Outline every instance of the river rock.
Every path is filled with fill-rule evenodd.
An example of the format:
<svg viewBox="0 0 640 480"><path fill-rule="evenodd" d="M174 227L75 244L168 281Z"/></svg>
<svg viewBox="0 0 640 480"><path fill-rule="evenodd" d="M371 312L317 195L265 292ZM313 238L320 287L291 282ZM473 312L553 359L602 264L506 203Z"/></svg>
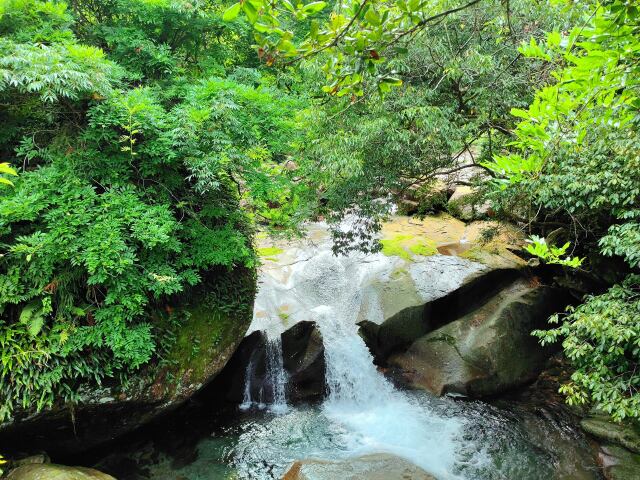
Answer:
<svg viewBox="0 0 640 480"><path fill-rule="evenodd" d="M315 322L302 321L281 333L281 340L283 367L286 373L287 381L286 397L289 402L312 401L322 398L326 391L324 348L322 336ZM242 404L248 391L252 400L270 404L273 400L273 386L268 374L267 359L267 336L264 331L257 330L252 332L244 338L226 367L215 381L214 390L221 392L227 402L235 404Z"/></svg>
<svg viewBox="0 0 640 480"><path fill-rule="evenodd" d="M399 457L387 454L375 454L337 461L310 460L298 461L293 464L281 480L366 480L389 480L393 479L420 480L437 480L422 469Z"/></svg>
<svg viewBox="0 0 640 480"><path fill-rule="evenodd" d="M546 328L548 316L563 309L566 304L566 296L562 291L536 284L534 280L518 279L506 287L479 306L467 312L460 318L425 335L417 340L403 353L392 355L389 359L389 364L400 368L409 382L416 387L423 388L437 394L455 393L475 397L497 394L534 380L543 368L546 360L553 351L548 347L544 349L531 334L532 330Z"/></svg>
<svg viewBox="0 0 640 480"><path fill-rule="evenodd" d="M636 453L640 453L640 429L632 424L614 422L608 418L603 416L594 416L583 419L580 423L583 430L599 440L611 444L616 444Z"/></svg>
<svg viewBox="0 0 640 480"><path fill-rule="evenodd" d="M284 367L288 375L288 389L287 396L290 401L310 400L322 398L326 390L325 373L326 369L323 340L321 332L315 322L303 321L296 324L281 335Z"/></svg>
<svg viewBox="0 0 640 480"><path fill-rule="evenodd" d="M11 471L7 477L7 480L117 480L111 476L94 469L81 467L73 467L51 464L31 464L21 466Z"/></svg>
<svg viewBox="0 0 640 480"><path fill-rule="evenodd" d="M491 213L489 202L479 203L479 196L477 190L469 186L461 185L456 188L448 201L448 210L454 216L463 220L468 221L486 216Z"/></svg>
<svg viewBox="0 0 640 480"><path fill-rule="evenodd" d="M59 405L41 412L18 411L11 420L0 425L0 445L9 445L13 451L31 451L41 449L53 454L77 453L118 437L181 405L213 380L226 364L242 340L250 324L252 303L255 290L255 275L249 270L238 270L233 273L234 278L220 277L215 282L232 282L247 297L243 307L230 312L221 311L208 286L204 285L175 305L167 305L153 314L155 324L171 326L174 315L183 319L175 331L176 337L160 362L152 363L131 376L124 387L106 382L101 388L88 388L80 391L80 398L74 406Z"/></svg>
<svg viewBox="0 0 640 480"><path fill-rule="evenodd" d="M517 269L480 269L458 281L462 285L454 290L444 289L445 295L424 304L405 308L378 325L366 321L360 322L360 333L378 363L384 363L392 353L405 350L416 340L439 327L445 325L466 314L485 302L503 287L522 275Z"/></svg>
<svg viewBox="0 0 640 480"><path fill-rule="evenodd" d="M636 480L640 478L640 455L632 452L620 446L610 444L606 444L601 446L599 457L606 480Z"/></svg>

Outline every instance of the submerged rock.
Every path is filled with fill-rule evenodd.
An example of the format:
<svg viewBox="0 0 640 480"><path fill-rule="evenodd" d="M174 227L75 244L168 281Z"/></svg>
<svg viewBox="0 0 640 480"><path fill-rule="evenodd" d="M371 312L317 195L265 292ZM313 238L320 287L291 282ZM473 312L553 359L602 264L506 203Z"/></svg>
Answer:
<svg viewBox="0 0 640 480"><path fill-rule="evenodd" d="M543 368L552 350L542 347L531 332L546 327L548 317L566 306L566 297L561 291L519 279L502 289L482 305L467 312L460 318L425 335L414 342L406 352L389 357L389 364L401 368L406 377L413 386L426 389L436 394L455 393L477 397L497 394L534 380Z"/></svg>
<svg viewBox="0 0 640 480"><path fill-rule="evenodd" d="M250 324L255 279L253 273L247 269L234 277L239 289L247 295L245 307L231 312L222 311L216 299L204 286L189 299L184 299L176 306L156 311L153 323L171 328L173 316L182 320L175 332L176 338L165 354L162 362L153 363L130 376L125 385L106 385L102 388L80 391L80 399L73 405L59 405L38 413L29 411L17 412L12 420L0 425L0 445L7 445L13 451L30 451L42 449L53 454L68 454L87 450L131 431L160 415L178 407L215 378L226 364L242 340Z"/></svg>
<svg viewBox="0 0 640 480"><path fill-rule="evenodd" d="M393 479L420 480L437 480L422 469L399 457L388 454L375 454L337 461L307 460L295 462L281 480L360 480L364 479L371 480L389 480Z"/></svg>
<svg viewBox="0 0 640 480"><path fill-rule="evenodd" d="M73 467L51 464L31 464L21 466L11 471L7 477L7 480L117 480L111 476L94 469L81 467Z"/></svg>

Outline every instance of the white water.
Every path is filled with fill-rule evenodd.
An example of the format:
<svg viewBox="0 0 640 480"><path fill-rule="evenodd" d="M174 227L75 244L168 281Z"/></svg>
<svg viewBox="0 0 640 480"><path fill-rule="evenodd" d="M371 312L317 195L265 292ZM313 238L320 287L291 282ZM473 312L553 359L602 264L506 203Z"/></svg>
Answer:
<svg viewBox="0 0 640 480"><path fill-rule="evenodd" d="M310 320L316 321L323 335L327 368L326 377L329 394L321 408L333 447L310 444L295 453L301 460L308 457L321 458L350 457L373 453L390 453L406 458L442 480L458 478L455 474L464 422L459 418L445 417L416 402L414 398L396 389L375 367L372 356L358 333L357 322L364 319L380 322L389 315L388 298L392 298L396 310L437 297L456 288L466 276L474 273L483 267L466 260L445 256L420 257L411 262L381 254L367 255L357 253L336 258L331 251L331 244L322 225L317 225L311 243L290 245L277 262L269 262L261 269L252 330L264 330L271 339L280 338L280 333L297 321ZM274 418L269 431L276 432L282 424L291 429L290 421L297 415L295 411L280 419ZM285 403L278 398L270 408L275 413L287 412ZM275 375L274 392L284 391L283 375ZM400 284L393 275L400 270L405 273L404 281ZM283 364L273 361L270 371L276 372Z"/></svg>
<svg viewBox="0 0 640 480"><path fill-rule="evenodd" d="M287 374L284 368L283 363L282 341L280 335L272 339L268 339L266 347L267 376L273 390L272 394L273 398L269 408L272 412L279 413L285 413L288 409L286 397Z"/></svg>
<svg viewBox="0 0 640 480"><path fill-rule="evenodd" d="M245 384L242 404L240 406L240 410L247 410L251 408L256 408L261 410L266 408L273 413L282 414L288 412L288 407L286 399L287 373L283 365L282 341L280 336L276 335L275 337L267 339L266 346L266 380L272 390L271 395L268 399L263 384L258 391L258 398L253 398L251 381L254 377L255 361L254 354L250 358L245 371Z"/></svg>

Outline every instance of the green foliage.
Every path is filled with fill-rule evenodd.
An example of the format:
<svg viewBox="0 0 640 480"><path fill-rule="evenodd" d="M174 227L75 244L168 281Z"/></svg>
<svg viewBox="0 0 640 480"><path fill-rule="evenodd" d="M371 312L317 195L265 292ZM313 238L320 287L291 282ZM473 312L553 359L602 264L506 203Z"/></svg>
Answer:
<svg viewBox="0 0 640 480"><path fill-rule="evenodd" d="M532 255L541 258L546 264L555 264L573 268L579 268L584 260L584 259L577 257L564 256L570 246L570 242L565 243L562 247L558 247L546 244L546 239L533 235L527 240L528 245L526 245L525 250Z"/></svg>
<svg viewBox="0 0 640 480"><path fill-rule="evenodd" d="M638 369L640 362L640 324L638 320L640 313L640 276L630 275L622 284L616 285L603 294L586 298L585 303L575 308L571 308L566 316L553 316L550 323L560 325L552 330L535 332L544 344L561 341L566 355L576 367L576 371L572 374L571 383L562 386L561 392L567 395L568 402L573 405L590 404L599 410L609 414L618 421L628 418L636 420L640 418L640 376Z"/></svg>
<svg viewBox="0 0 640 480"><path fill-rule="evenodd" d="M0 421L10 418L17 407L31 412L60 403L77 401L81 385L117 381L162 357L180 337L156 313L185 301L204 283L216 299L222 328L251 302L252 291L238 288L229 293L218 284L258 263L252 244L253 224L258 221L272 228L291 228L298 187L284 168L300 136L294 122L300 102L279 90L247 61L251 53L242 25L230 27L222 22L220 8L205 2L148 1L74 2L70 11L63 2L13 1L1 2L0 32L0 102L6 127L0 135L0 150L13 165L23 165L19 175L6 163L0 164L0 184L16 184L0 194L0 371Z"/></svg>
<svg viewBox="0 0 640 480"><path fill-rule="evenodd" d="M571 226L577 249L590 255L619 256L631 271L640 265L640 136L640 98L637 93L640 82L640 12L634 2L615 0L600 3L580 2L584 17L578 26L567 33L550 32L545 45L531 40L520 48L523 54L552 63L554 82L539 90L528 109L516 109L511 112L522 120L516 128L512 150L485 164L496 176L493 197L497 211L511 218L522 218L544 230L549 219ZM563 338L564 351L576 366L572 383L563 387L570 403L589 403L618 419L640 417L637 368L640 337L638 329L638 276L631 273L625 281L612 287L606 294L588 297L583 305L569 311L558 328L537 334L547 343ZM531 247L536 254L559 256L565 252L549 252L538 242Z"/></svg>
<svg viewBox="0 0 640 480"><path fill-rule="evenodd" d="M531 65L515 50L518 42L532 37L543 38L545 29L564 28L567 16L543 4L526 1L511 1L513 9L509 22L503 15L502 2L488 1L442 19L439 23L415 36L405 52L390 57L388 63L403 79L403 85L391 91L382 99L376 96L337 100L323 110L315 109L306 116L310 138L303 146L306 180L315 182L322 195L319 210L331 221L340 222L345 214L377 218L389 212L389 203L379 202L380 197L396 200L416 185L431 186L435 176L448 172L462 176L465 183L489 174L480 164L502 149L511 139L510 129L516 124L509 112L513 106L524 108L532 98L532 88L544 83L546 74L540 61ZM322 76L321 66L307 61L307 75ZM370 221L362 230L377 228L375 221ZM443 195L433 200L441 205L447 203ZM343 234L337 229L335 237Z"/></svg>
<svg viewBox="0 0 640 480"><path fill-rule="evenodd" d="M0 164L0 185L4 185L13 186L13 183L5 176L17 176L17 172L6 162Z"/></svg>

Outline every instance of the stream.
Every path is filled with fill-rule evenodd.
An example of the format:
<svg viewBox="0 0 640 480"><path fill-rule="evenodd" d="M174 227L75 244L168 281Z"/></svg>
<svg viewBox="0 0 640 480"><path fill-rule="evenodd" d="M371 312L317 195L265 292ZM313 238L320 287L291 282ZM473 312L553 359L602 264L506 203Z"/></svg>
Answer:
<svg viewBox="0 0 640 480"><path fill-rule="evenodd" d="M391 454L417 465L439 480L466 479L583 480L600 478L590 446L566 418L542 408L504 399L486 402L437 397L421 391L409 391L396 386L374 364L371 353L358 333L358 321L365 319L379 323L401 309L435 299L457 288L468 277L487 267L455 255L415 255L353 254L336 258L331 252L331 242L323 224L314 224L306 241L268 246L271 250L261 269L251 331L261 330L267 333L267 370L273 391L269 399L261 392L252 399L250 385L245 385L244 402L233 411L222 414L206 404L195 403L145 434L113 448L95 463L98 467L122 480L154 479L159 480L280 479L293 461L310 459L333 461L378 454ZM324 341L328 395L317 405L288 405L285 394L287 377L283 367L280 333L302 319L316 321ZM251 361L245 376L250 379Z"/></svg>

